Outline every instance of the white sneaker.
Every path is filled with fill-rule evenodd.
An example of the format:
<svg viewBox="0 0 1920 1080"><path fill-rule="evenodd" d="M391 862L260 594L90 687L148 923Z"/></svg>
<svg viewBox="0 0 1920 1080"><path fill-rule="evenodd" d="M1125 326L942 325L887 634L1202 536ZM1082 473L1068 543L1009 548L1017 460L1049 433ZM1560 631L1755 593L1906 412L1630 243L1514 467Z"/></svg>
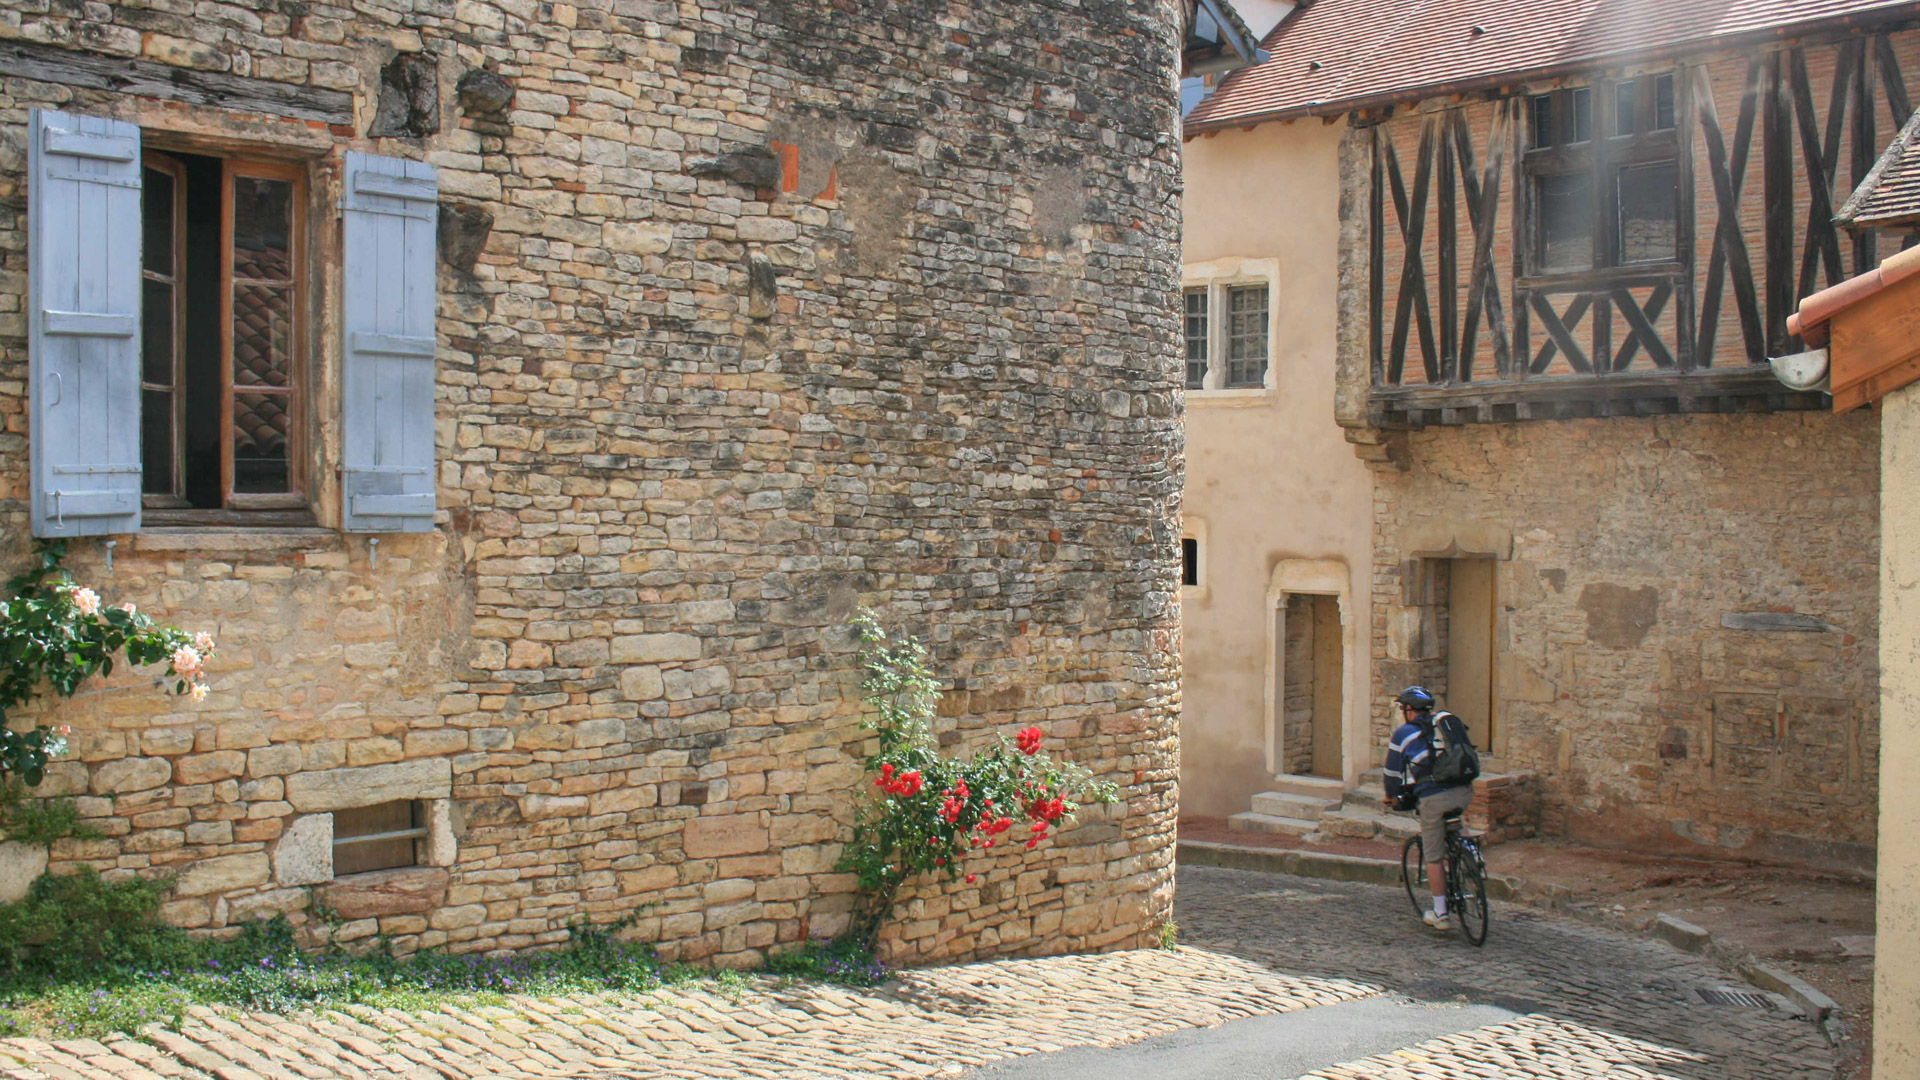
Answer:
<svg viewBox="0 0 1920 1080"><path fill-rule="evenodd" d="M1452 929L1450 916L1437 914L1429 910L1423 914L1422 919L1426 926L1435 930L1448 931Z"/></svg>

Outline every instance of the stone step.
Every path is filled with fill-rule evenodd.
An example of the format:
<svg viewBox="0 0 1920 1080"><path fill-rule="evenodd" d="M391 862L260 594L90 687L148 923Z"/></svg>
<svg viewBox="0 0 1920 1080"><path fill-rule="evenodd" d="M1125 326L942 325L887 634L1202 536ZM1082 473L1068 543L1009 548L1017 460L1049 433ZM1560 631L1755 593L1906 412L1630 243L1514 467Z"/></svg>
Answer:
<svg viewBox="0 0 1920 1080"><path fill-rule="evenodd" d="M1331 798L1302 795L1279 791L1270 791L1254 795L1251 801L1252 812L1277 817L1293 818L1312 821L1327 811L1338 809L1341 804L1338 794Z"/></svg>
<svg viewBox="0 0 1920 1080"><path fill-rule="evenodd" d="M1313 832L1317 827L1318 821L1271 815L1249 811L1232 815L1228 819L1228 829L1233 832L1248 832L1300 836Z"/></svg>
<svg viewBox="0 0 1920 1080"><path fill-rule="evenodd" d="M1275 777L1271 788L1274 792L1339 802L1346 786L1340 779L1308 775L1288 774Z"/></svg>
<svg viewBox="0 0 1920 1080"><path fill-rule="evenodd" d="M1372 783L1364 783L1345 792L1343 798L1344 804L1349 807L1368 808L1378 808L1384 795L1384 788L1377 779Z"/></svg>

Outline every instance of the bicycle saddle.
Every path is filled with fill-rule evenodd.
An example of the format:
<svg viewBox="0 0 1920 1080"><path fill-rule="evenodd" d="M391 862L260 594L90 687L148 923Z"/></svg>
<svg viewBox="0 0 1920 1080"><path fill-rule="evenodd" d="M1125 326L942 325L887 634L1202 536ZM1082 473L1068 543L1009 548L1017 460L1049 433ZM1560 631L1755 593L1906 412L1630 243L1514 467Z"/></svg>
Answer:
<svg viewBox="0 0 1920 1080"><path fill-rule="evenodd" d="M1443 813L1443 820L1458 820L1463 817L1464 811L1456 809L1447 811Z"/></svg>

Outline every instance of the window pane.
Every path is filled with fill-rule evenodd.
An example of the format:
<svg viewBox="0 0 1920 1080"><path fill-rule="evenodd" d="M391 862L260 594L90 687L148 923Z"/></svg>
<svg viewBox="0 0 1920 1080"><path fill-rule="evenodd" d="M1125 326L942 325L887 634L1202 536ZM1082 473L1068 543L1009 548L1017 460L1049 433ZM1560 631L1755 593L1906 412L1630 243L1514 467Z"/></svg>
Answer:
<svg viewBox="0 0 1920 1080"><path fill-rule="evenodd" d="M293 210L293 183L287 180L240 176L234 178L233 234L235 277L283 281L291 279L291 226Z"/></svg>
<svg viewBox="0 0 1920 1080"><path fill-rule="evenodd" d="M166 390L143 390L141 421L142 461L142 491L146 494L169 495L176 494L174 476L174 409L172 392Z"/></svg>
<svg viewBox="0 0 1920 1080"><path fill-rule="evenodd" d="M1572 119L1572 136L1570 141L1576 143L1589 141L1592 136L1592 95L1590 89L1583 88L1572 91L1571 98Z"/></svg>
<svg viewBox="0 0 1920 1080"><path fill-rule="evenodd" d="M1675 114L1674 77L1670 75L1660 75L1655 81L1653 130L1667 130L1675 127Z"/></svg>
<svg viewBox="0 0 1920 1080"><path fill-rule="evenodd" d="M234 489L235 493L281 493L289 491L289 396L284 394L235 393L233 397Z"/></svg>
<svg viewBox="0 0 1920 1080"><path fill-rule="evenodd" d="M261 385L283 387L289 384L292 303L290 287L235 284L233 298L233 382L236 387Z"/></svg>
<svg viewBox="0 0 1920 1080"><path fill-rule="evenodd" d="M1618 247L1620 262L1667 261L1677 257L1677 167L1670 161L1622 168L1617 173Z"/></svg>
<svg viewBox="0 0 1920 1080"><path fill-rule="evenodd" d="M1182 538L1182 584L1188 586L1197 586L1198 582L1197 568L1198 564L1198 543L1196 538Z"/></svg>
<svg viewBox="0 0 1920 1080"><path fill-rule="evenodd" d="M1617 83L1614 88L1615 104L1615 121L1614 134L1619 135L1633 134L1637 130L1635 109L1636 101L1636 84L1632 82Z"/></svg>
<svg viewBox="0 0 1920 1080"><path fill-rule="evenodd" d="M1552 95L1540 95L1532 98L1532 146L1537 147L1548 147L1554 145L1554 136L1552 118Z"/></svg>
<svg viewBox="0 0 1920 1080"><path fill-rule="evenodd" d="M1226 385L1230 387L1263 386L1268 354L1267 315L1267 288L1263 286L1233 288L1229 290L1228 365Z"/></svg>
<svg viewBox="0 0 1920 1080"><path fill-rule="evenodd" d="M1184 321L1186 350L1186 385L1190 390L1203 388L1207 367L1208 333L1208 292L1204 289L1186 290L1184 295L1185 309Z"/></svg>
<svg viewBox="0 0 1920 1080"><path fill-rule="evenodd" d="M175 379L174 323L175 313L175 286L167 282L142 279L141 339L142 379L144 383L165 387L173 386Z"/></svg>
<svg viewBox="0 0 1920 1080"><path fill-rule="evenodd" d="M144 169L142 176L142 261L144 270L169 277L173 274L175 227L175 183L171 173L154 169Z"/></svg>
<svg viewBox="0 0 1920 1080"><path fill-rule="evenodd" d="M1560 271L1588 269L1593 266L1593 217L1592 178L1589 172L1537 177L1535 185L1539 233L1536 252L1540 270Z"/></svg>
<svg viewBox="0 0 1920 1080"><path fill-rule="evenodd" d="M334 873L336 877L377 870L417 865L416 838L407 837L366 843L341 842L361 837L417 828L422 824L417 802L399 801L372 806L335 811Z"/></svg>

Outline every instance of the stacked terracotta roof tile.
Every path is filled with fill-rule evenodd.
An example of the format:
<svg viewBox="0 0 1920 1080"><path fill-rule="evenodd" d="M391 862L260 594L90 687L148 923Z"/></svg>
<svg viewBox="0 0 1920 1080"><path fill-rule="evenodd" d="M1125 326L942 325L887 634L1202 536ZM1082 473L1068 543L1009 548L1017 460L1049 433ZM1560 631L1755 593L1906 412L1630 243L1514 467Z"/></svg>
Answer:
<svg viewBox="0 0 1920 1080"><path fill-rule="evenodd" d="M1272 55L1268 61L1236 72L1187 119L1188 133L1285 116L1342 113L1354 108L1410 100L1513 78L1602 62L1675 55L1713 41L1727 44L1776 35L1807 23L1839 19L1865 22L1912 14L1912 0L1317 0L1303 5L1271 31L1261 45Z"/></svg>

